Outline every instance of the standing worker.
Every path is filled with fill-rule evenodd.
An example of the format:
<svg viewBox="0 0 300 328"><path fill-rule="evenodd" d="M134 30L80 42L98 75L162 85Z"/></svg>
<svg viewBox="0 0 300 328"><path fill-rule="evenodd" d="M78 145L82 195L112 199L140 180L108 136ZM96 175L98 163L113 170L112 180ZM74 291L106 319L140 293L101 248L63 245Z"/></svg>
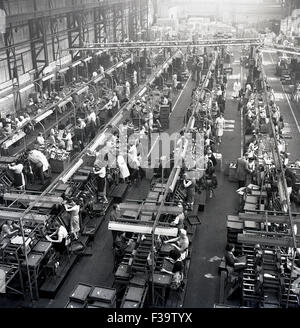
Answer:
<svg viewBox="0 0 300 328"><path fill-rule="evenodd" d="M71 234L73 234L75 240L79 239L80 223L79 214L80 210L80 206L77 204L76 204L74 200L72 200L68 203L65 203L64 206L66 211L69 212L70 212L71 217L70 222L70 226Z"/></svg>
<svg viewBox="0 0 300 328"><path fill-rule="evenodd" d="M13 164L8 164L8 166L9 170L13 171L14 177L14 185L16 189L20 190L24 190L25 188L25 180L23 172L24 167L23 164L19 163L11 163Z"/></svg>

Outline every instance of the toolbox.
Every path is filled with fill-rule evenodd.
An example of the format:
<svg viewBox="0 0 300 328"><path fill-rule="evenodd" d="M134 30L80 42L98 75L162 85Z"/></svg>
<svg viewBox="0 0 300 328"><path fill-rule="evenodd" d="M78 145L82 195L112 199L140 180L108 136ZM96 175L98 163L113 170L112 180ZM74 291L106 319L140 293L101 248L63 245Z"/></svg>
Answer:
<svg viewBox="0 0 300 328"><path fill-rule="evenodd" d="M47 253L50 249L52 245L52 243L47 241L39 240L41 241L38 241L36 245L33 247L32 251L40 253Z"/></svg>
<svg viewBox="0 0 300 328"><path fill-rule="evenodd" d="M141 303L132 301L125 300L123 304L122 308L139 308L139 304Z"/></svg>
<svg viewBox="0 0 300 328"><path fill-rule="evenodd" d="M69 296L70 301L80 302L81 303L85 303L91 291L92 287L92 286L80 283L75 287L75 288L70 297Z"/></svg>
<svg viewBox="0 0 300 328"><path fill-rule="evenodd" d="M84 308L84 304L79 302L73 301L69 301L66 306L65 308Z"/></svg>
<svg viewBox="0 0 300 328"><path fill-rule="evenodd" d="M115 302L116 296L116 290L111 288L101 287L93 287L88 296L90 300L93 300L102 302L110 304L112 304Z"/></svg>
<svg viewBox="0 0 300 328"><path fill-rule="evenodd" d="M125 300L127 300L137 302L141 302L145 289L140 287L131 286L130 285L125 293L125 297L124 295Z"/></svg>

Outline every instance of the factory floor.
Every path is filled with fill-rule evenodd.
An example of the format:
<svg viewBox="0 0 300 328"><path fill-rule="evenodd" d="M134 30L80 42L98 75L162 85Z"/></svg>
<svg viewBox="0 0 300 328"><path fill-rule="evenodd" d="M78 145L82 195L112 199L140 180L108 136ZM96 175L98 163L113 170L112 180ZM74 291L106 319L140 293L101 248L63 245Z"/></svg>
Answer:
<svg viewBox="0 0 300 328"><path fill-rule="evenodd" d="M113 264L112 235L107 229L109 217L107 216L103 222L95 237L92 247L92 256L81 257L71 270L62 286L53 300L45 299L40 299L34 306L38 307L59 308L63 307L67 304L69 296L75 287L79 282L91 285L112 287L113 281ZM177 101L173 102L173 109L170 121L170 126L168 132L172 133L182 128L184 120L185 112L191 101L191 96L192 90L195 86L195 82L188 80L186 86L182 92L178 94ZM144 200L148 194L150 187L150 181L143 179L139 185L130 186L128 189L126 199L137 200Z"/></svg>
<svg viewBox="0 0 300 328"><path fill-rule="evenodd" d="M218 266L223 255L226 242L226 216L237 213L239 203L239 199L236 192L237 184L228 181L228 177L222 171L217 173L218 185L213 198L209 199L204 212L199 212L202 224L198 225L193 240L193 252L188 277L184 307L199 308L211 308L218 302L220 281L218 273ZM65 306L72 291L78 282L100 286L112 286L113 282L112 270L113 266L112 235L107 229L108 217L106 217L95 237L92 247L92 256L83 257L74 265L56 296L53 300L41 299L33 305L37 307L60 308ZM242 133L241 114L237 110L237 100L231 100L232 87L235 79L239 78L241 73L245 82L246 71L241 70L239 62L240 51L234 51L233 74L228 76L227 96L225 118L229 124L225 131L219 150L223 157L223 169L227 163L235 161L241 154L241 139ZM264 54L265 71L277 98L276 101L280 107L283 116L292 139L287 139L288 145L288 152L291 160L300 159L300 148L298 143L300 130L297 119L300 123L300 114L299 105L288 102L281 86L279 79L274 76L276 59L271 58L269 54ZM174 109L171 116L169 132L178 131L183 125L185 111L191 102L191 92L195 85L191 80L189 80L178 101L174 103ZM143 200L149 192L149 181L143 179L138 186L128 188L127 199Z"/></svg>

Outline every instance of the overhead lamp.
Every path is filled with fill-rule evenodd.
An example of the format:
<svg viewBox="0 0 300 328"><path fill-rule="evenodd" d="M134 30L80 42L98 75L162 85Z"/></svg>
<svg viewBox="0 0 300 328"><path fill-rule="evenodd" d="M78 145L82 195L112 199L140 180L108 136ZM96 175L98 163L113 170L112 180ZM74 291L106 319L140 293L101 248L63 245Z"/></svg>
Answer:
<svg viewBox="0 0 300 328"><path fill-rule="evenodd" d="M142 97L145 93L147 90L147 89L145 86L140 92L138 95L140 97Z"/></svg>
<svg viewBox="0 0 300 328"><path fill-rule="evenodd" d="M70 66L74 68L75 67L81 64L81 61L78 61L74 63Z"/></svg>
<svg viewBox="0 0 300 328"><path fill-rule="evenodd" d="M78 94L76 95L81 95L83 93L88 91L90 89L88 88L90 87L86 86L76 92Z"/></svg>
<svg viewBox="0 0 300 328"><path fill-rule="evenodd" d="M82 60L82 61L86 63L90 61L92 58L91 56L90 56L86 58Z"/></svg>
<svg viewBox="0 0 300 328"><path fill-rule="evenodd" d="M93 82L96 83L100 82L104 77L104 75L99 75L101 76L96 77Z"/></svg>
<svg viewBox="0 0 300 328"><path fill-rule="evenodd" d="M59 180L63 181L61 182L65 184L72 176L83 163L83 159L81 157L74 165L66 174L66 175Z"/></svg>
<svg viewBox="0 0 300 328"><path fill-rule="evenodd" d="M154 227L149 225L131 224L114 221L110 221L108 225L108 229L111 230L121 231L128 232L143 234L151 234ZM162 235L172 237L176 237L178 234L178 228L161 226L156 226L154 234L157 235L161 236Z"/></svg>
<svg viewBox="0 0 300 328"><path fill-rule="evenodd" d="M23 130L19 131L20 132L14 134L11 138L11 139L5 141L2 146L3 149L7 149L16 142L26 136L26 133Z"/></svg>
<svg viewBox="0 0 300 328"><path fill-rule="evenodd" d="M60 74L65 72L69 70L69 67L66 67L59 70L59 72Z"/></svg>
<svg viewBox="0 0 300 328"><path fill-rule="evenodd" d="M155 82L155 78L153 78L153 79L149 81L149 83L150 85L154 83Z"/></svg>
<svg viewBox="0 0 300 328"><path fill-rule="evenodd" d="M100 50L101 51L99 51L94 55L98 56L102 54L104 52Z"/></svg>
<svg viewBox="0 0 300 328"><path fill-rule="evenodd" d="M49 110L45 112L33 120L37 123L40 122L49 116L53 113L53 110Z"/></svg>
<svg viewBox="0 0 300 328"><path fill-rule="evenodd" d="M50 75L43 77L42 80L44 82L54 77L55 75L54 74L50 74Z"/></svg>
<svg viewBox="0 0 300 328"><path fill-rule="evenodd" d="M126 64L130 62L131 62L131 58L132 57L128 58L123 62Z"/></svg>
<svg viewBox="0 0 300 328"><path fill-rule="evenodd" d="M97 147L103 143L105 139L105 133L107 130L106 128L103 132L103 134L102 132L98 138L97 137L93 144L89 149L93 152L97 149Z"/></svg>
<svg viewBox="0 0 300 328"><path fill-rule="evenodd" d="M107 74L111 74L114 70L114 68L112 68L107 71L106 72Z"/></svg>
<svg viewBox="0 0 300 328"><path fill-rule="evenodd" d="M118 68L122 67L124 63L123 62L119 62L121 63L117 64L116 68Z"/></svg>
<svg viewBox="0 0 300 328"><path fill-rule="evenodd" d="M167 69L169 67L168 63L166 63L163 65L163 69Z"/></svg>
<svg viewBox="0 0 300 328"><path fill-rule="evenodd" d="M67 99L63 101L58 104L58 107L61 108L71 101L72 101L72 97L71 97L67 98Z"/></svg>

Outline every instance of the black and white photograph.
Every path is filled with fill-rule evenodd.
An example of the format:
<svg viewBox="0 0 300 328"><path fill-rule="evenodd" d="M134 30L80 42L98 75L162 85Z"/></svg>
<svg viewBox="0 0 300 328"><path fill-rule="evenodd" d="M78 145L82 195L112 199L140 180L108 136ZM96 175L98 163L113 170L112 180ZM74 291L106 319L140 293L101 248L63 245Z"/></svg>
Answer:
<svg viewBox="0 0 300 328"><path fill-rule="evenodd" d="M63 314L93 314L108 327L172 324L177 326L196 324L205 309L216 320L219 313L246 313L248 308L264 314L264 309L294 309L300 307L300 0L0 0L0 312L14 309L18 318L17 309L29 310L32 316L43 310L42 322L55 320L46 312L63 308Z"/></svg>

